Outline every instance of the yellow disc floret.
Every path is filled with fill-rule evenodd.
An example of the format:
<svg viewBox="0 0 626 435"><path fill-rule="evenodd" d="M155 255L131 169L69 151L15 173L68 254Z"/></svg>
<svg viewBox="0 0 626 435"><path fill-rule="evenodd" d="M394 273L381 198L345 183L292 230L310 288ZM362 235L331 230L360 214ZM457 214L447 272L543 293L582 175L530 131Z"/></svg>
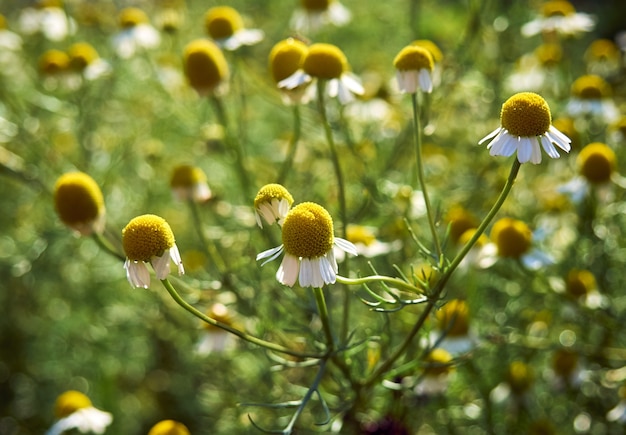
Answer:
<svg viewBox="0 0 626 435"><path fill-rule="evenodd" d="M57 180L54 190L54 198L55 208L62 222L71 227L83 225L88 225L96 221L104 212L104 199L101 191L97 183L87 174L80 172L65 173Z"/></svg>
<svg viewBox="0 0 626 435"><path fill-rule="evenodd" d="M562 16L573 15L576 11L573 5L569 1L561 0L553 0L547 2L542 5L542 15L545 17Z"/></svg>
<svg viewBox="0 0 626 435"><path fill-rule="evenodd" d="M328 10L330 4L332 0L301 0L301 4L304 9L308 11L320 12Z"/></svg>
<svg viewBox="0 0 626 435"><path fill-rule="evenodd" d="M52 49L47 51L40 57L39 64L39 69L42 74L47 75L55 75L67 71L70 63L70 59L67 53L60 50Z"/></svg>
<svg viewBox="0 0 626 435"><path fill-rule="evenodd" d="M424 48L429 51L432 56L434 62L437 63L441 62L443 59L443 54L439 47L432 41L427 39L419 39L421 40L416 40L411 43L411 45L418 46Z"/></svg>
<svg viewBox="0 0 626 435"><path fill-rule="evenodd" d="M572 95L579 98L587 100L596 100L605 98L611 96L612 92L610 85L601 77L596 75L584 75L575 80L571 88Z"/></svg>
<svg viewBox="0 0 626 435"><path fill-rule="evenodd" d="M348 68L348 62L343 52L337 47L331 44L323 43L317 43L310 46L303 63L303 68L306 73L313 77L321 79L335 79L340 77Z"/></svg>
<svg viewBox="0 0 626 435"><path fill-rule="evenodd" d="M145 24L149 22L149 20L145 12L139 8L133 7L129 7L121 10L118 17L119 24L121 28L126 29L134 27L140 24Z"/></svg>
<svg viewBox="0 0 626 435"><path fill-rule="evenodd" d="M70 68L76 71L82 71L89 65L99 57L98 53L94 47L90 44L85 42L80 42L72 45L68 50Z"/></svg>
<svg viewBox="0 0 626 435"><path fill-rule="evenodd" d="M532 233L530 229L524 222L510 218L502 218L493 225L491 232L491 238L496 245L498 250L498 254L503 257L519 258L530 249L532 237Z"/></svg>
<svg viewBox="0 0 626 435"><path fill-rule="evenodd" d="M206 31L212 38L217 40L227 38L231 36L236 32L244 27L243 21L239 13L234 8L226 6L217 6L208 10L205 16L205 25Z"/></svg>
<svg viewBox="0 0 626 435"><path fill-rule="evenodd" d="M449 352L441 348L434 348L426 357L424 363L424 374L430 376L437 376L445 374L450 372L453 368L451 364L452 360L452 357Z"/></svg>
<svg viewBox="0 0 626 435"><path fill-rule="evenodd" d="M183 424L179 422L172 420L164 420L159 422L150 429L147 435L190 435L188 428Z"/></svg>
<svg viewBox="0 0 626 435"><path fill-rule="evenodd" d="M175 243L175 239L172 231L168 223L162 218L158 216L150 214L146 214L132 219L122 231L122 240L123 248L128 258L133 261L143 261L148 262L154 256L162 256L165 251L173 247Z"/></svg>
<svg viewBox="0 0 626 435"><path fill-rule="evenodd" d="M280 200L283 199L287 200L287 201L290 206L293 204L294 200L291 194L282 185L273 183L274 184L268 184L262 187L258 192L254 200L254 207L258 209L260 205L264 203L270 203L274 199Z"/></svg>
<svg viewBox="0 0 626 435"><path fill-rule="evenodd" d="M437 312L436 317L438 321L438 329L441 331L446 331L447 335L452 337L467 336L469 329L469 309L468 305L465 301L457 299L452 299Z"/></svg>
<svg viewBox="0 0 626 435"><path fill-rule="evenodd" d="M542 135L549 130L551 123L551 113L548 104L540 95L530 92L522 92L512 96L503 104L501 112L501 124L512 136L529 137Z"/></svg>
<svg viewBox="0 0 626 435"><path fill-rule="evenodd" d="M298 205L290 210L285 219L282 229L282 239L285 251L289 254L301 258L318 258L327 254L332 248L334 241L332 219L328 211L318 204L310 202L306 202Z"/></svg>
<svg viewBox="0 0 626 435"><path fill-rule="evenodd" d="M68 416L80 409L87 408L92 406L90 399L83 393L73 390L69 390L57 397L55 404L55 415L59 418L63 418Z"/></svg>
<svg viewBox="0 0 626 435"><path fill-rule="evenodd" d="M587 61L610 60L618 60L621 55L619 47L616 43L609 39L597 39L590 44L585 53L585 58Z"/></svg>
<svg viewBox="0 0 626 435"><path fill-rule="evenodd" d="M269 56L269 64L272 77L276 83L290 76L301 68L308 49L307 45L296 39L292 38L288 38L276 44L272 49Z"/></svg>
<svg viewBox="0 0 626 435"><path fill-rule="evenodd" d="M580 173L591 183L597 184L609 182L612 174L616 167L617 162L615 152L604 143L594 142L584 147L580 152L577 158L577 163Z"/></svg>
<svg viewBox="0 0 626 435"><path fill-rule="evenodd" d="M202 169L191 165L179 165L174 170L170 182L170 186L173 188L191 188L200 183L204 183L208 180L203 170Z"/></svg>
<svg viewBox="0 0 626 435"><path fill-rule="evenodd" d="M229 73L228 65L222 52L216 44L206 39L198 39L188 44L185 49L184 54L184 70L190 85L200 93L206 93L211 92L227 78Z"/></svg>
<svg viewBox="0 0 626 435"><path fill-rule="evenodd" d="M425 69L432 71L434 67L433 57L429 50L417 45L410 45L403 48L396 56L393 62L395 68L401 71L413 70L417 71Z"/></svg>
<svg viewBox="0 0 626 435"><path fill-rule="evenodd" d="M534 53L537 58L541 64L545 66L550 67L558 65L561 61L563 56L563 51L560 44L554 43L545 43L540 45L535 49Z"/></svg>

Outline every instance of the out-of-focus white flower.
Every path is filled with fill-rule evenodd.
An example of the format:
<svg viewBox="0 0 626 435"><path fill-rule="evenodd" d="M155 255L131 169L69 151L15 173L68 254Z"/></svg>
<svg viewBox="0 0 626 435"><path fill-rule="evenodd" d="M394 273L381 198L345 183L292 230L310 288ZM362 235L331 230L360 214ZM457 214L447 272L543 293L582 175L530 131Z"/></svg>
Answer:
<svg viewBox="0 0 626 435"><path fill-rule="evenodd" d="M28 7L22 10L18 19L18 23L21 33L28 35L39 33L43 34L46 38L52 41L62 41L68 36L74 34L76 30L76 22L64 12L61 1L49 0L40 0L35 7Z"/></svg>
<svg viewBox="0 0 626 435"><path fill-rule="evenodd" d="M75 429L82 433L90 433L103 434L112 421L112 415L108 413L95 408L87 396L77 391L71 390L60 395L55 402L55 413L58 418L56 422L46 433L46 435L59 435L68 431Z"/></svg>
<svg viewBox="0 0 626 435"><path fill-rule="evenodd" d="M247 29L244 25L243 20L237 10L228 6L217 6L208 10L205 16L205 27L208 34L220 47L226 50L233 51L243 46L255 45L264 39L264 32L258 29Z"/></svg>
<svg viewBox="0 0 626 435"><path fill-rule="evenodd" d="M140 9L133 7L129 7L122 10L119 15L120 32L113 36L112 43L115 51L120 58L127 59L133 57L138 50L153 49L160 45L161 39L160 35L157 29L151 25L145 12Z"/></svg>
<svg viewBox="0 0 626 435"><path fill-rule="evenodd" d="M527 37L533 36L542 33L550 33L555 32L564 36L574 36L583 33L590 32L595 27L595 18L589 14L576 12L575 8L569 1L561 0L553 0L545 2L542 6L541 16L525 24L521 30L523 35Z"/></svg>
<svg viewBox="0 0 626 435"><path fill-rule="evenodd" d="M291 19L290 24L293 29L304 34L314 33L326 25L343 26L351 21L352 15L350 11L342 4L337 0L301 0L301 7L295 10Z"/></svg>
<svg viewBox="0 0 626 435"><path fill-rule="evenodd" d="M567 112L574 117L584 117L589 116L593 118L601 120L608 124L615 122L620 117L619 110L612 98L612 90L610 86L602 77L595 75L584 75L575 80L571 88L571 96L567 106Z"/></svg>

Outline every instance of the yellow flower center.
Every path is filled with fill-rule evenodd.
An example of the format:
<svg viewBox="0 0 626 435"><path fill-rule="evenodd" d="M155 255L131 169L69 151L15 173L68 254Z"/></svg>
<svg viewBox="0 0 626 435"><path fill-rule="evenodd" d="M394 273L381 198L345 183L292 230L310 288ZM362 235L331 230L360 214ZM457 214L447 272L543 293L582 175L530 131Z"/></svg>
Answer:
<svg viewBox="0 0 626 435"><path fill-rule="evenodd" d="M55 415L60 419L68 416L80 409L87 408L92 406L90 399L84 394L77 391L71 390L63 393L56 399L55 406Z"/></svg>
<svg viewBox="0 0 626 435"><path fill-rule="evenodd" d="M272 199L286 199L291 207L294 201L293 198L286 188L279 184L267 184L260 189L257 194L254 200L254 207L258 209L260 205L264 203L271 203Z"/></svg>
<svg viewBox="0 0 626 435"><path fill-rule="evenodd" d="M62 3L63 4L61 0L38 0L36 3L36 7L39 8L58 8L62 7Z"/></svg>
<svg viewBox="0 0 626 435"><path fill-rule="evenodd" d="M71 226L78 224L87 224L96 220L104 211L104 199L98 184L87 174L80 172L65 173L57 180L54 190L54 198L55 208L60 218L66 225Z"/></svg>
<svg viewBox="0 0 626 435"><path fill-rule="evenodd" d="M458 242L461 235L470 229L477 228L479 223L478 219L462 207L458 206L453 206L446 215L446 220L448 221L450 230L450 237L454 242Z"/></svg>
<svg viewBox="0 0 626 435"><path fill-rule="evenodd" d="M491 231L491 238L497 246L499 255L503 257L519 258L530 249L532 236L531 230L524 222L508 218L502 218L495 223Z"/></svg>
<svg viewBox="0 0 626 435"><path fill-rule="evenodd" d="M212 38L217 40L227 38L231 36L240 29L244 28L243 21L239 13L234 8L226 6L218 6L208 10L205 16L205 27L207 32Z"/></svg>
<svg viewBox="0 0 626 435"><path fill-rule="evenodd" d="M469 329L469 308L466 302L458 299L455 299L450 301L445 305L435 314L438 321L438 329L441 331L446 331L447 335L452 337L467 336Z"/></svg>
<svg viewBox="0 0 626 435"><path fill-rule="evenodd" d="M452 356L446 350L439 348L435 348L427 355L424 361L424 374L427 375L436 376L448 373L452 370L452 365L450 364L452 360Z"/></svg>
<svg viewBox="0 0 626 435"><path fill-rule="evenodd" d="M58 74L67 70L70 64L70 59L67 53L56 49L52 49L45 52L41 57L39 63L39 68L41 73L45 75L53 75Z"/></svg>
<svg viewBox="0 0 626 435"><path fill-rule="evenodd" d="M580 173L591 183L604 183L609 181L614 170L615 170L617 162L616 156L613 150L603 143L596 142L586 145L580 152L577 158L577 162Z"/></svg>
<svg viewBox="0 0 626 435"><path fill-rule="evenodd" d="M430 71L432 71L434 67L433 55L425 48L415 45L410 45L403 48L396 56L393 62L395 68L401 71L428 69Z"/></svg>
<svg viewBox="0 0 626 435"><path fill-rule="evenodd" d="M325 43L317 43L310 46L303 63L303 68L306 73L313 77L321 79L332 79L339 78L348 68L347 60L343 52L337 47L333 45Z"/></svg>
<svg viewBox="0 0 626 435"><path fill-rule="evenodd" d="M69 64L70 68L76 71L82 71L89 65L99 57L98 53L94 47L88 43L83 42L79 42L72 45L68 50L69 59Z"/></svg>
<svg viewBox="0 0 626 435"><path fill-rule="evenodd" d="M595 100L609 97L612 93L610 86L602 77L595 75L584 75L575 80L571 89L572 95L582 99L586 99Z"/></svg>
<svg viewBox="0 0 626 435"><path fill-rule="evenodd" d="M180 165L174 169L170 182L170 186L173 188L191 188L201 183L205 183L207 180L205 173L200 168L189 165Z"/></svg>
<svg viewBox="0 0 626 435"><path fill-rule="evenodd" d="M574 6L568 1L556 0L546 2L542 6L542 13L544 17L563 16L571 15L576 12Z"/></svg>
<svg viewBox="0 0 626 435"><path fill-rule="evenodd" d="M576 368L578 361L578 355L574 352L570 350L564 349L559 349L554 355L552 363L552 366L555 372L556 373L561 376L566 377L570 376Z"/></svg>
<svg viewBox="0 0 626 435"><path fill-rule="evenodd" d="M228 77L229 71L228 65L222 52L216 44L206 39L198 39L188 44L184 52L184 70L190 85L199 92L211 92L224 80Z"/></svg>
<svg viewBox="0 0 626 435"><path fill-rule="evenodd" d="M172 420L164 420L159 422L150 429L147 435L190 435L188 428L183 424L179 422Z"/></svg>
<svg viewBox="0 0 626 435"><path fill-rule="evenodd" d="M302 67L304 59L306 56L308 49L307 45L297 39L290 38L281 41L274 46L271 51L269 57L270 70L273 78L276 83L290 76Z"/></svg>
<svg viewBox="0 0 626 435"><path fill-rule="evenodd" d="M6 23L6 19L4 15L0 14L0 30L5 30L7 27Z"/></svg>
<svg viewBox="0 0 626 435"><path fill-rule="evenodd" d="M364 226L358 225L348 225L346 235L347 240L353 243L359 243L368 246L375 242L376 238L373 232L368 228Z"/></svg>
<svg viewBox="0 0 626 435"><path fill-rule="evenodd" d="M585 53L585 57L589 60L618 60L620 56L620 49L612 40L608 39L597 39L591 43Z"/></svg>
<svg viewBox="0 0 626 435"><path fill-rule="evenodd" d="M145 12L138 8L133 7L129 7L123 9L119 14L118 20L121 28L126 29L134 27L140 24L144 24L150 22Z"/></svg>
<svg viewBox="0 0 626 435"><path fill-rule="evenodd" d="M562 59L562 49L560 45L555 43L544 43L537 47L534 52L537 58L542 65L549 66L554 66L559 64Z"/></svg>
<svg viewBox="0 0 626 435"><path fill-rule="evenodd" d="M463 245L469 242L476 232L478 228L470 228L461 234L457 242ZM479 248L485 246L489 242L489 238L483 233L479 237L474 246L474 248Z"/></svg>
<svg viewBox="0 0 626 435"><path fill-rule="evenodd" d="M301 4L304 9L310 11L320 12L328 10L330 4L332 0L301 0Z"/></svg>
<svg viewBox="0 0 626 435"><path fill-rule="evenodd" d="M514 361L509 365L509 369L507 375L507 381L513 392L517 394L520 394L528 390L534 381L534 376L530 367L521 361Z"/></svg>
<svg viewBox="0 0 626 435"><path fill-rule="evenodd" d="M427 50L432 56L434 62L437 63L441 62L443 59L443 54L439 47L431 40L423 39L419 39L421 40L416 40L411 43L411 45L421 47Z"/></svg>
<svg viewBox="0 0 626 435"><path fill-rule="evenodd" d="M332 248L334 242L332 218L326 209L316 203L306 202L298 205L290 210L286 216L282 229L282 239L285 251L292 256L304 258L318 258L327 254Z"/></svg>
<svg viewBox="0 0 626 435"><path fill-rule="evenodd" d="M501 124L512 136L529 137L543 135L549 130L551 123L551 115L549 107L547 103L542 97L537 94L529 92L522 92L512 96L503 104L501 112Z"/></svg>
<svg viewBox="0 0 626 435"><path fill-rule="evenodd" d="M162 218L156 215L146 214L132 219L122 231L122 244L127 257L131 260L148 262L153 256L162 256L165 251L173 247L175 243L175 239L172 231L168 223Z"/></svg>

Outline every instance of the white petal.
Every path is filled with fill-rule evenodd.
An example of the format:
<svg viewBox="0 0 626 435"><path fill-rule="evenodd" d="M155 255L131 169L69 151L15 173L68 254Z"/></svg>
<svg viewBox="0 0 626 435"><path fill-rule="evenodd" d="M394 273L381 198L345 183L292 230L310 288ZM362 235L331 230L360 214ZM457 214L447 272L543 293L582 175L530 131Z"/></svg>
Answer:
<svg viewBox="0 0 626 435"><path fill-rule="evenodd" d="M335 283L336 279L336 274L332 264L326 257L321 257L319 260L319 271L322 279L325 284L331 284Z"/></svg>
<svg viewBox="0 0 626 435"><path fill-rule="evenodd" d="M518 139L517 151L517 156L520 163L524 163L530 161L533 152L532 145L529 139L524 137Z"/></svg>
<svg viewBox="0 0 626 435"><path fill-rule="evenodd" d="M298 279L299 285L302 287L306 287L313 286L313 280L314 282L311 260L304 258L300 260L300 267Z"/></svg>
<svg viewBox="0 0 626 435"><path fill-rule="evenodd" d="M176 245L174 243L174 245L170 250L170 256L175 265L178 267L178 271L179 275L183 275L184 273L184 269L181 256L179 251Z"/></svg>
<svg viewBox="0 0 626 435"><path fill-rule="evenodd" d="M538 137L534 136L536 137L526 138L529 140L531 147L531 160L530 158L531 163L536 164L537 164L541 163L542 159L541 150Z"/></svg>
<svg viewBox="0 0 626 435"><path fill-rule="evenodd" d="M427 93L431 93L433 88L433 83L431 77L430 71L428 69L422 68L419 72L419 81L420 87L423 91Z"/></svg>
<svg viewBox="0 0 626 435"><path fill-rule="evenodd" d="M294 285L298 278L300 266L300 262L298 258L289 254L285 254L282 262L276 274L277 280L282 284L291 287Z"/></svg>
<svg viewBox="0 0 626 435"><path fill-rule="evenodd" d="M264 36L264 32L259 29L243 29L238 31L235 35L242 45L253 45L258 43L263 40Z"/></svg>
<svg viewBox="0 0 626 435"><path fill-rule="evenodd" d="M550 140L546 135L542 135L540 139L541 139L541 144L545 152L552 158L559 158L560 156L558 152Z"/></svg>
<svg viewBox="0 0 626 435"><path fill-rule="evenodd" d="M298 87L312 82L312 77L304 72L303 70L297 70L295 73L279 82L278 82L277 86L282 89L294 89Z"/></svg>
<svg viewBox="0 0 626 435"><path fill-rule="evenodd" d="M365 92L364 88L359 78L354 74L350 72L346 72L341 75L340 81L353 93L357 95L363 95Z"/></svg>
<svg viewBox="0 0 626 435"><path fill-rule="evenodd" d="M339 102L343 105L345 105L355 100L354 96L346 86L340 81L338 81L337 86L337 96L339 100Z"/></svg>
<svg viewBox="0 0 626 435"><path fill-rule="evenodd" d="M160 43L160 34L155 28L148 24L139 24L132 29L132 33L134 38L138 45L144 48L153 48L157 47Z"/></svg>
<svg viewBox="0 0 626 435"><path fill-rule="evenodd" d="M135 287L142 287L148 289L150 282L150 275L149 271L146 266L143 262L133 261L126 259L124 266L126 270L127 278L131 285Z"/></svg>
<svg viewBox="0 0 626 435"><path fill-rule="evenodd" d="M327 12L328 12L328 18L331 23L337 26L342 26L350 22L351 18L351 12L343 5L338 1L334 1L329 4Z"/></svg>
<svg viewBox="0 0 626 435"><path fill-rule="evenodd" d="M571 139L561 132L556 128L554 126L550 126L549 132L546 134L552 142L565 151L568 152L571 150Z"/></svg>
<svg viewBox="0 0 626 435"><path fill-rule="evenodd" d="M418 86L418 75L416 71L412 70L398 70L396 74L399 89L403 92L410 93L416 93Z"/></svg>
<svg viewBox="0 0 626 435"><path fill-rule="evenodd" d="M326 90L328 96L332 98L334 98L338 96L339 90L339 80L337 79L332 79L327 81Z"/></svg>
<svg viewBox="0 0 626 435"><path fill-rule="evenodd" d="M283 249L283 245L282 244L277 247L272 248L268 250L264 251L260 253L256 256L256 261L258 261L262 259L269 258L264 262L263 262L261 266L263 266L267 263L274 260L275 259L282 253Z"/></svg>
<svg viewBox="0 0 626 435"><path fill-rule="evenodd" d="M155 256L151 258L151 263L155 271L157 278L161 280L166 279L170 272L170 254L168 249L160 256Z"/></svg>
<svg viewBox="0 0 626 435"><path fill-rule="evenodd" d="M334 244L341 249L346 252L355 256L357 256L358 252L356 246L352 243L347 240L338 237L334 237Z"/></svg>
<svg viewBox="0 0 626 435"><path fill-rule="evenodd" d="M505 130L501 127L499 127L493 131L486 136L481 139L478 143L480 145L486 141L493 138L497 135L502 131Z"/></svg>
<svg viewBox="0 0 626 435"><path fill-rule="evenodd" d="M87 433L89 432L99 434L104 433L106 427L110 425L112 421L112 416L111 414L92 407L86 407L78 410L68 416L57 421L46 433L46 435L57 435L72 429L76 429L83 433Z"/></svg>

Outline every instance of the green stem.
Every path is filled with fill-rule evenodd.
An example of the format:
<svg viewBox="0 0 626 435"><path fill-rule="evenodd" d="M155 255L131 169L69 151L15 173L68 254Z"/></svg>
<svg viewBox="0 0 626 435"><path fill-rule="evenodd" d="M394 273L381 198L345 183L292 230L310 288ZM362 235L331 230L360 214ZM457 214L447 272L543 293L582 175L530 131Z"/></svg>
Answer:
<svg viewBox="0 0 626 435"><path fill-rule="evenodd" d="M434 219L433 212L428 193L424 175L423 160L421 145L422 140L421 137L421 124L417 98L417 92L411 94L413 113L414 143L417 167L417 175L419 182L424 198L427 214L427 218L438 258L438 264L443 255L443 253L436 229Z"/></svg>
<svg viewBox="0 0 626 435"><path fill-rule="evenodd" d="M291 168L292 168L297 148L301 133L301 127L300 106L296 103L293 107L293 129L292 136L290 141L287 155L284 161L279 174L278 179L278 184L284 184Z"/></svg>
<svg viewBox="0 0 626 435"><path fill-rule="evenodd" d="M124 255L120 254L106 238L101 234L94 232L92 235L96 243L104 250L116 258L124 262L126 259Z"/></svg>
<svg viewBox="0 0 626 435"><path fill-rule="evenodd" d="M330 324L330 320L327 307L325 300L324 294L322 288L314 287L313 289L319 313L327 343L328 351L331 352L334 350L334 340Z"/></svg>
<svg viewBox="0 0 626 435"><path fill-rule="evenodd" d="M423 293L422 289L419 288L403 280L396 278L386 276L378 275L374 275L370 276L357 278L346 278L341 276L337 276L336 279L337 282L347 285L360 285L374 282L383 282L391 284L395 286L409 291L415 293Z"/></svg>
<svg viewBox="0 0 626 435"><path fill-rule="evenodd" d="M179 305L187 311L201 320L209 324L222 329L237 336L246 341L273 351L290 355L300 358L322 358L321 355L310 353L294 351L280 345L263 340L236 329L226 324L209 317L192 306L181 297L167 278L161 281L168 292L174 300Z"/></svg>
<svg viewBox="0 0 626 435"><path fill-rule="evenodd" d="M206 253L211 259L220 274L224 274L226 271L226 266L223 259L218 252L214 243L207 239L202 228L202 223L196 202L191 197L188 201L195 227L202 246Z"/></svg>

